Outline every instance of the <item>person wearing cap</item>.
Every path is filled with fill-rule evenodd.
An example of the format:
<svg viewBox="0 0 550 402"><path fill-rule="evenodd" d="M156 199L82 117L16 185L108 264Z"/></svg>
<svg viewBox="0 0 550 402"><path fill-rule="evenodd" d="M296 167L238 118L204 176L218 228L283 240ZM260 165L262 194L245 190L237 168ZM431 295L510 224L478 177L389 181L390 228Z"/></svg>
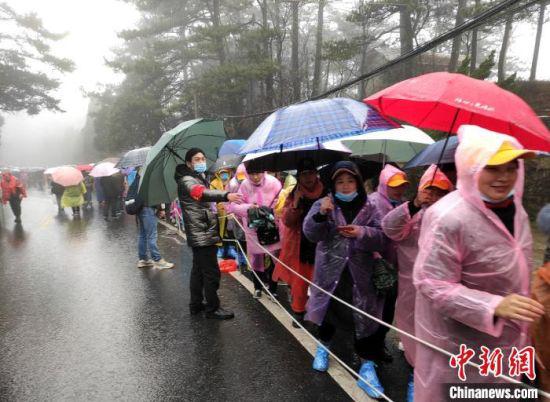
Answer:
<svg viewBox="0 0 550 402"><path fill-rule="evenodd" d="M243 225L246 238L248 260L250 261L251 267L255 272L252 276L254 284L254 298L259 299L262 295L262 281L268 284L270 293L277 297L277 282L272 279L274 264L272 260L260 246L256 228L249 227L248 216L249 210L253 208L264 207L273 208L276 204L282 186L279 180L265 172L260 166L246 165L247 177L240 186L238 192L242 198L242 203L232 205L231 210L235 215L241 219ZM275 243L267 245L263 247L275 255L280 251L281 245L280 240Z"/></svg>
<svg viewBox="0 0 550 402"><path fill-rule="evenodd" d="M404 202L404 194L410 184L408 180L405 172L390 164L386 164L380 173L378 186L376 191L369 196L379 211L381 220L391 211ZM387 291L384 309L383 321L389 324L393 324L395 312L395 306L397 298L397 289L394 288ZM397 266L397 257L395 247L392 241L389 241L384 250L380 253L375 255L376 258L383 258L393 266ZM381 352L382 360L389 363L393 358L385 346L385 341ZM380 326L379 331L384 338L388 334L389 328L385 326Z"/></svg>
<svg viewBox="0 0 550 402"><path fill-rule="evenodd" d="M2 191L2 203L5 204L9 203L12 211L15 217L15 223L21 223L21 203L23 198L27 197L25 186L8 170L3 171L1 176L0 187Z"/></svg>
<svg viewBox="0 0 550 402"><path fill-rule="evenodd" d="M220 168L215 174L213 179L210 183L210 188L214 190L227 191L231 179L233 175L233 169L227 168ZM225 207L225 203L220 202L216 204L218 213L219 220L220 236L222 240L232 238L233 236L232 231L229 227L229 223L227 219L227 212ZM219 247L217 256L220 258L226 258L235 259L237 256L234 246L228 242L223 242L223 244Z"/></svg>
<svg viewBox="0 0 550 402"><path fill-rule="evenodd" d="M530 298L530 282L532 266L532 239L528 217L522 205L524 182L524 158L533 157L536 153L523 149L515 138L471 125L463 125L458 129L459 143L455 156L457 171L457 189L430 207L423 215L419 243L419 251L413 271L413 282L416 289L415 314L415 336L456 355L460 353L460 344L464 344L478 356L482 345L492 352L498 347L502 353L505 371L513 348L522 349L530 344L528 329L532 322L545 314L543 306ZM445 400L447 391L445 384L458 382L458 368L450 366L449 357L418 342L415 349L414 387L414 401ZM477 367L465 366L466 384L471 383L505 383L503 379L492 374L483 377Z"/></svg>
<svg viewBox="0 0 550 402"><path fill-rule="evenodd" d="M412 273L418 251L418 241L423 215L428 208L444 196L455 189L452 182L436 165L431 165L421 177L416 197L411 201L406 202L389 212L382 220L382 228L387 237L395 243L398 265L398 293L395 312L396 317L395 321L397 327L410 334L414 335L415 329L414 309L416 294L412 279ZM400 335L406 359L410 366L414 369L415 351L415 341L406 336ZM413 373L411 371L408 382L407 401L412 402L414 393Z"/></svg>
<svg viewBox="0 0 550 402"><path fill-rule="evenodd" d="M310 280L313 276L316 244L306 238L302 229L303 222L312 206L316 201L325 196L325 191L320 179L313 159L306 158L299 161L297 172L297 184L286 199L281 218L281 231L282 245L279 259L300 274ZM282 280L290 286L291 302L291 308L297 320L302 323L305 314L309 284L287 269L281 263L277 262L273 276L274 281Z"/></svg>
<svg viewBox="0 0 550 402"><path fill-rule="evenodd" d="M375 192L370 195L369 197L378 207L383 217L394 208L403 203L403 196L410 183L407 178L406 173L394 166L389 164L387 164L382 170L379 177L379 183Z"/></svg>
<svg viewBox="0 0 550 402"><path fill-rule="evenodd" d="M376 291L372 279L374 261L373 253L382 250L387 240L380 227L380 217L377 209L367 197L360 172L355 164L349 161L336 162L331 173L330 194L314 203L304 221L303 230L306 237L312 242L317 243L313 283L325 290L328 294L315 287L310 286L310 296L306 306L305 320L310 321L319 326L318 337L323 346L318 346L312 368L318 371L327 371L329 362L327 349L337 329L352 332L355 337L354 347L362 362L358 384L370 397L377 398L384 390L377 376L375 362L378 358L383 340L377 333L379 323L362 315L355 313L348 307L330 297L331 294L380 319L383 311L384 297ZM369 387L366 382L370 383L374 388Z"/></svg>
<svg viewBox="0 0 550 402"><path fill-rule="evenodd" d="M218 220L213 203L220 202L240 202L241 198L239 194L218 190L211 190L205 175L207 168L205 153L200 148L192 148L185 154L185 164L177 165L175 177L178 187L178 197L180 202L188 245L192 248L193 262L190 278L190 288L191 298L189 307L191 315L196 315L205 309L205 317L213 319L230 319L234 317L233 312L221 308L217 292L220 282L220 273L217 258L217 244L221 242ZM202 303L206 298L206 304Z"/></svg>

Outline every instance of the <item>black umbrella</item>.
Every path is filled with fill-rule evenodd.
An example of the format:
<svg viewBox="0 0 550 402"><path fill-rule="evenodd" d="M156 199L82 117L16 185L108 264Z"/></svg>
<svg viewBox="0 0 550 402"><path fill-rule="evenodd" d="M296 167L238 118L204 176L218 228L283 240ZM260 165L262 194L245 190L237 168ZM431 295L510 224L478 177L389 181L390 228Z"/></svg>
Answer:
<svg viewBox="0 0 550 402"><path fill-rule="evenodd" d="M409 169L417 167L429 166L433 164L443 164L454 163L454 157L458 143L458 139L455 135L448 139L447 145L445 147L445 139L435 142L427 147L419 153L404 166L404 169ZM441 155L443 149L445 149L442 158Z"/></svg>
<svg viewBox="0 0 550 402"><path fill-rule="evenodd" d="M381 158L380 161L374 160L369 160L364 157L349 157L348 159L356 164L359 170L364 181L374 178L378 178L384 166ZM325 188L330 188L332 168L333 170L333 163L323 167L319 170L319 174Z"/></svg>
<svg viewBox="0 0 550 402"><path fill-rule="evenodd" d="M245 157L244 161L248 169L271 171L276 172L296 170L300 161L306 158L312 159L317 167L345 159L352 153L349 149L340 143L336 143L329 146L321 143L316 145L308 145L308 147L285 150L281 152L277 151L268 152L256 154L250 154Z"/></svg>

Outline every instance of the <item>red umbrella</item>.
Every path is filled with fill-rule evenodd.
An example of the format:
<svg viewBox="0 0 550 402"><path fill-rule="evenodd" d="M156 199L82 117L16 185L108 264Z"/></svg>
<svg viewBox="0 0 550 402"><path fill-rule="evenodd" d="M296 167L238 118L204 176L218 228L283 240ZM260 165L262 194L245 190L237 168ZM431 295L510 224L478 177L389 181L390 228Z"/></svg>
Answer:
<svg viewBox="0 0 550 402"><path fill-rule="evenodd" d="M93 169L93 165L89 164L84 164L86 165L77 165L76 168L77 169L82 172L88 172L92 170Z"/></svg>
<svg viewBox="0 0 550 402"><path fill-rule="evenodd" d="M550 132L527 103L515 94L501 88L492 82L475 79L461 74L438 72L423 75L403 81L365 98L364 102L374 107L383 114L409 123L418 127L455 133L462 124L471 124L516 137L526 148L546 151L550 151Z"/></svg>

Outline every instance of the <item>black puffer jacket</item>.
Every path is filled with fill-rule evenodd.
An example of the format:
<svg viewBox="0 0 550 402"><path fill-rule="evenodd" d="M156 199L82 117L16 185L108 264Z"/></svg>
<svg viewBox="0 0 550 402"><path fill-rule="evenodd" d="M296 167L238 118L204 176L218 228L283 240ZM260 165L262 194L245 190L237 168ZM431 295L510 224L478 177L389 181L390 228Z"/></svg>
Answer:
<svg viewBox="0 0 550 402"><path fill-rule="evenodd" d="M185 165L179 165L176 171L175 179L178 185L178 197L180 202L188 245L191 247L202 247L214 245L221 242L218 228L219 224L217 215L212 208L212 203L217 202L226 202L228 191L210 190L209 185L203 174L199 174L191 170Z"/></svg>

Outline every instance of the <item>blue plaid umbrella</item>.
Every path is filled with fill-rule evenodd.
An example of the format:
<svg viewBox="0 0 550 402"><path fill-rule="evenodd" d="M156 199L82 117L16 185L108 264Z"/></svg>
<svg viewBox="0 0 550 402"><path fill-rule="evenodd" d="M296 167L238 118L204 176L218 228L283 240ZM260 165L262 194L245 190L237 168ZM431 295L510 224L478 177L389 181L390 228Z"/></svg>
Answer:
<svg viewBox="0 0 550 402"><path fill-rule="evenodd" d="M363 103L347 98L333 98L306 102L286 107L278 110L265 119L249 138L239 152L244 154L274 150L284 151L285 149L334 140L375 131L386 130L395 128L400 126L383 116Z"/></svg>

